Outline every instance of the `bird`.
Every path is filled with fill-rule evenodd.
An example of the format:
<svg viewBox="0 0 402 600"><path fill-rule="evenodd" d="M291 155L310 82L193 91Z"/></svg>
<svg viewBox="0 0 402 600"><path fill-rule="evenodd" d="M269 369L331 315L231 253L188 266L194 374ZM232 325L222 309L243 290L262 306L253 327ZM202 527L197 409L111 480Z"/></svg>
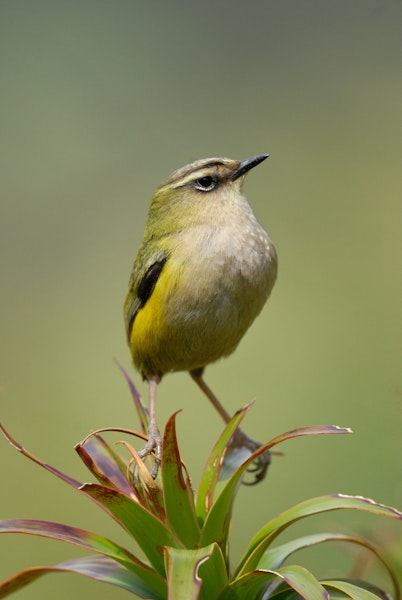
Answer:
<svg viewBox="0 0 402 600"><path fill-rule="evenodd" d="M206 383L203 375L206 366L233 353L244 335L265 304L276 281L278 262L276 250L268 234L257 220L243 191L245 176L252 169L267 159L269 154L263 153L240 161L222 157L197 160L176 170L156 190L151 200L143 239L134 262L124 305L124 316L127 338L134 366L148 383L149 409L148 440L138 455L143 459L152 453L155 459L152 477L156 477L161 462L162 440L158 427L156 413L157 389L163 377L170 373L187 370L227 424L232 418ZM231 450L242 447L252 452L262 445L239 429L232 440ZM256 483L264 478L270 462L270 454L266 452L259 456L254 467Z"/></svg>

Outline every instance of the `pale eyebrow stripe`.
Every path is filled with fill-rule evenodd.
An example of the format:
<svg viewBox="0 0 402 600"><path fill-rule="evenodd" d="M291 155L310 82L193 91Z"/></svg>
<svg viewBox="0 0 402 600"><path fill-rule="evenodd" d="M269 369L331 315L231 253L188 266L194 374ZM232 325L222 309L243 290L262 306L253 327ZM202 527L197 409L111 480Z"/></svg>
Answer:
<svg viewBox="0 0 402 600"><path fill-rule="evenodd" d="M177 179L172 181L167 185L170 187L175 188L183 186L189 183L194 180L210 174L209 171L211 167L224 166L224 163L220 161L211 161L211 162L204 164L185 173L177 177Z"/></svg>

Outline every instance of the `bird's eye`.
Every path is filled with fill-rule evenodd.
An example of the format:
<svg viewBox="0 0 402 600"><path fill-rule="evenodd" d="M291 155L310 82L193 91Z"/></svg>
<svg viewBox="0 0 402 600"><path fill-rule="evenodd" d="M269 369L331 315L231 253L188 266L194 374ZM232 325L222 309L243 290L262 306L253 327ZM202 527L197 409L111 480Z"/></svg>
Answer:
<svg viewBox="0 0 402 600"><path fill-rule="evenodd" d="M203 191L210 191L216 187L217 185L217 181L211 176L205 176L195 180L195 187L200 190Z"/></svg>

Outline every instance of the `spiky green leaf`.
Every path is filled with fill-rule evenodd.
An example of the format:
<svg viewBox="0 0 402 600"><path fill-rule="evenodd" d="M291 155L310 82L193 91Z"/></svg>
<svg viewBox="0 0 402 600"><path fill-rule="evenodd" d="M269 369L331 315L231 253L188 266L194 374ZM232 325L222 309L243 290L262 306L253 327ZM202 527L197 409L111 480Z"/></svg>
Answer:
<svg viewBox="0 0 402 600"><path fill-rule="evenodd" d="M201 476L196 499L196 512L200 522L204 522L206 516L212 506L215 492L218 482L223 463L224 457L228 444L235 433L250 407L250 405L248 405L237 412L231 420L225 427L218 440L211 452L205 465Z"/></svg>
<svg viewBox="0 0 402 600"><path fill-rule="evenodd" d="M52 567L33 567L20 572L0 585L0 598L4 598L42 576L50 573L65 572L80 574L100 582L112 584L135 594L142 598L157 600L166 600L166 582L160 578L157 586L151 586L135 574L109 558L102 556L88 556L64 562Z"/></svg>
<svg viewBox="0 0 402 600"><path fill-rule="evenodd" d="M281 568L277 570L257 570L247 573L231 582L218 598L220 600L253 600L260 599L264 593L272 586L272 591L276 590L279 585L284 585L297 592L299 596L307 600L329 600L329 594L312 574L306 568L295 565Z"/></svg>
<svg viewBox="0 0 402 600"><path fill-rule="evenodd" d="M303 518L313 515L334 510L345 509L354 509L373 513L379 515L393 518L402 519L402 513L394 508L377 503L373 500L357 496L352 496L340 494L335 494L331 495L318 497L303 502L282 513L267 523L257 534L251 541L247 550L237 570L238 576L256 568L265 551L278 534L293 523Z"/></svg>
<svg viewBox="0 0 402 600"><path fill-rule="evenodd" d="M276 569L282 566L285 561L294 553L306 548L325 542L331 542L338 541L360 545L375 555L378 560L382 563L389 575L393 585L395 598L400 598L401 594L398 581L396 575L393 570L378 550L371 544L364 539L342 534L334 533L318 533L297 538L276 547L272 547L265 551L257 566L258 569Z"/></svg>
<svg viewBox="0 0 402 600"><path fill-rule="evenodd" d="M245 460L225 484L216 500L210 509L206 517L202 532L201 543L206 546L216 540L222 546L227 538L230 522L231 509L237 486L247 470L256 458L279 443L298 437L305 436L328 434L350 433L349 429L341 428L334 426L317 426L313 427L306 427L295 429L276 437L266 444L262 446Z"/></svg>
<svg viewBox="0 0 402 600"><path fill-rule="evenodd" d="M115 520L127 530L134 538L159 574L164 575L164 564L163 553L165 545L177 548L184 547L182 543L176 535L157 517L148 510L127 496L109 488L95 484L85 484L82 489L87 495L91 496L99 502L104 508L114 516Z"/></svg>
<svg viewBox="0 0 402 600"><path fill-rule="evenodd" d="M165 508L167 520L169 526L183 542L185 546L190 548L195 547L198 543L200 535L200 530L195 512L194 499L194 495L189 478L182 464L177 442L176 433L176 413L167 422L163 439L162 468L162 476Z"/></svg>
<svg viewBox="0 0 402 600"><path fill-rule="evenodd" d="M210 600L217 597L228 582L223 556L219 548L215 543L208 547L191 550L186 548L186 550L170 548L166 548L166 568L169 594L168 595L168 600Z"/></svg>
<svg viewBox="0 0 402 600"><path fill-rule="evenodd" d="M210 600L215 597L217 597L217 592L222 590L225 588L229 581L225 559L220 548L217 544L211 544L212 551L208 560L203 561L199 566L198 571L198 576L202 579L203 583L200 596L200 600Z"/></svg>
<svg viewBox="0 0 402 600"><path fill-rule="evenodd" d="M322 583L326 588L330 590L334 590L354 600L378 600L379 598L383 600L385 595L380 593L377 594L356 584L341 580L329 580L327 581L322 581Z"/></svg>

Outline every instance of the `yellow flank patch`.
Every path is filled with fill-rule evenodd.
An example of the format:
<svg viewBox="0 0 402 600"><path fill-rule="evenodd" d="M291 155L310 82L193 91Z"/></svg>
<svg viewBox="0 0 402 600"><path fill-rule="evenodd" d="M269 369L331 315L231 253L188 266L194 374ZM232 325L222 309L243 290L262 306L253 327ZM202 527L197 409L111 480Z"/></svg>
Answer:
<svg viewBox="0 0 402 600"><path fill-rule="evenodd" d="M166 333L166 325L164 315L164 307L169 290L172 286L172 279L169 273L169 260L164 267L160 276L151 295L145 304L138 312L135 318L131 334L130 342L134 364L143 372L149 373L149 370L163 370L161 363L163 361L161 355L160 340L163 339ZM154 368L149 365L149 357L152 357Z"/></svg>

